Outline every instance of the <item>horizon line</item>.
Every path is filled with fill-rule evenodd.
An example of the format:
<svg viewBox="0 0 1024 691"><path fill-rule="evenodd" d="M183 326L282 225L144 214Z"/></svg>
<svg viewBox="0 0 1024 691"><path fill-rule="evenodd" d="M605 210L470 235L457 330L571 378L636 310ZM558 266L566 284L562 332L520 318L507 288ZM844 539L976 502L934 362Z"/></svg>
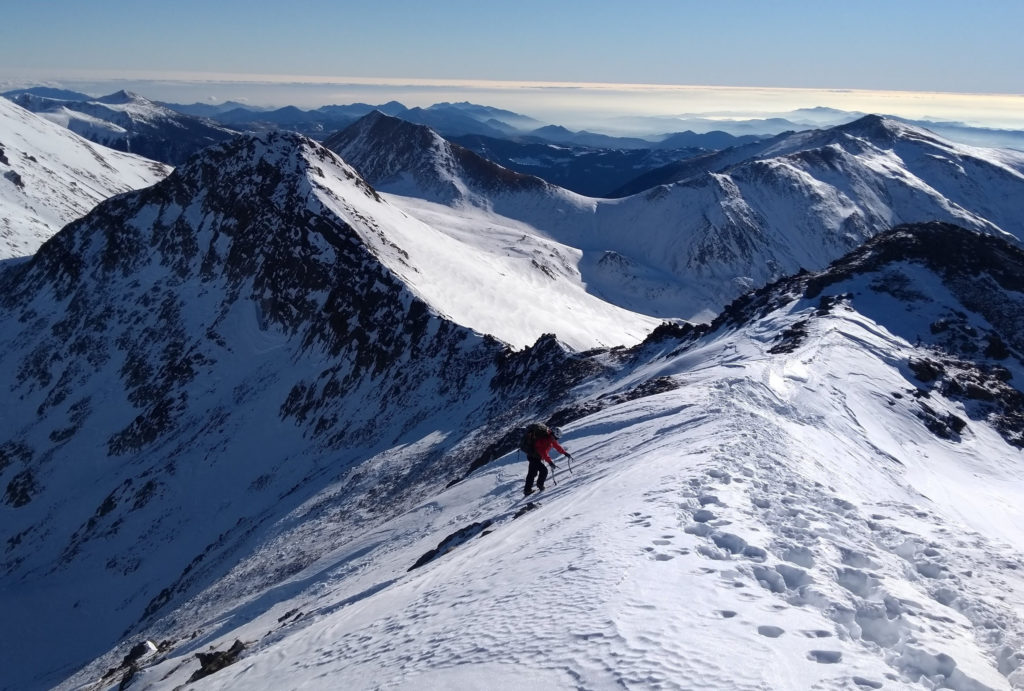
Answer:
<svg viewBox="0 0 1024 691"><path fill-rule="evenodd" d="M366 86L436 88L467 88L500 90L561 89L577 89L617 91L731 91L808 93L813 92L858 94L931 95L950 97L978 97L1024 99L1024 93L891 89L833 86L785 86L574 81L470 79L462 78L376 77L219 72L122 70L21 70L21 77L0 67L3 80L14 82L108 81L144 81L192 84L248 84L257 85Z"/></svg>

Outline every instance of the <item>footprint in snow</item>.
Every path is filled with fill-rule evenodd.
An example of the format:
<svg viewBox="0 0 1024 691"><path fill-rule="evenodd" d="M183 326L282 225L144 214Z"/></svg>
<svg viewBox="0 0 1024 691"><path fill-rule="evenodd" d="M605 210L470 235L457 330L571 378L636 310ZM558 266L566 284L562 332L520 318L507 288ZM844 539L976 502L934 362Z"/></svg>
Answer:
<svg viewBox="0 0 1024 691"><path fill-rule="evenodd" d="M716 515L712 511L705 509L699 509L693 513L693 520L702 523L706 523L715 519Z"/></svg>
<svg viewBox="0 0 1024 691"><path fill-rule="evenodd" d="M707 474L711 477L715 478L725 484L729 484L732 480L731 475L727 472L717 469L710 469Z"/></svg>
<svg viewBox="0 0 1024 691"><path fill-rule="evenodd" d="M811 650L808 654L808 658L821 664L838 664L842 659L842 653L838 651L816 650Z"/></svg>
<svg viewBox="0 0 1024 691"><path fill-rule="evenodd" d="M808 569L813 568L814 564L814 559L813 552L807 547L798 545L784 550L782 554L782 558L787 561Z"/></svg>
<svg viewBox="0 0 1024 691"><path fill-rule="evenodd" d="M762 625L757 627L757 630L760 635L770 638L777 638L785 633L784 629L776 626L768 625Z"/></svg>

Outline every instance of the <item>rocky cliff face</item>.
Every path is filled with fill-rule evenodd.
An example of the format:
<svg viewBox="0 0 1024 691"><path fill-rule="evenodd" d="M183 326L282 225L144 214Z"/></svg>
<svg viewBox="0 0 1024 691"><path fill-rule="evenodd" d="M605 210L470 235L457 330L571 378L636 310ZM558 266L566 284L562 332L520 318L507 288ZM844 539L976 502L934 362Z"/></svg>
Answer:
<svg viewBox="0 0 1024 691"><path fill-rule="evenodd" d="M93 633L69 647L71 658L117 636L223 575L248 545L311 496L332 487L322 510L340 511L338 540L356 525L391 514L427 488L457 477L477 450L453 447L475 428L485 441L500 420L510 421L543 398L551 408L588 367L551 377L570 356L555 342L514 355L498 342L441 318L382 263L374 251L395 251L367 211L386 202L333 153L295 134L239 138L202 152L154 187L108 201L51 239L32 260L1 272L0 337L6 391L0 445L1 499L12 512L3 529L2 583L58 584L71 577L85 584L65 597L92 603L78 612L62 595L47 605ZM42 601L26 593L12 619L39 617ZM260 582L283 578L289 567L260 575Z"/></svg>

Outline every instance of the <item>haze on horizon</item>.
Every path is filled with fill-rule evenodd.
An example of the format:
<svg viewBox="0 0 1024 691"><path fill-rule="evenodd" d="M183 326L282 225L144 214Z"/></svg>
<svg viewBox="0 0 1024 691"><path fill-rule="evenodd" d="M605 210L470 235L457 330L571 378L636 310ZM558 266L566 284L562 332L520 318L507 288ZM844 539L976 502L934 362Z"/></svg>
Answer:
<svg viewBox="0 0 1024 691"><path fill-rule="evenodd" d="M193 0L161 5L114 0L85 12L68 0L11 5L2 13L12 30L0 45L0 86L56 85L98 95L126 87L154 99L183 103L235 100L258 106L311 108L336 103L400 101L413 107L449 100L467 100L508 109L567 126L586 126L601 118L699 114L712 117L766 117L800 108L825 107L1024 130L1024 101L1019 74L1024 58L1018 31L1024 24L1024 3L981 0L968 6L954 0L867 0L852 6L796 0L779 0L769 5L642 0L627 6L603 0L524 1L515 3L479 3L455 0L426 4L403 0L379 3L296 0L285 5L227 1L211 4Z"/></svg>

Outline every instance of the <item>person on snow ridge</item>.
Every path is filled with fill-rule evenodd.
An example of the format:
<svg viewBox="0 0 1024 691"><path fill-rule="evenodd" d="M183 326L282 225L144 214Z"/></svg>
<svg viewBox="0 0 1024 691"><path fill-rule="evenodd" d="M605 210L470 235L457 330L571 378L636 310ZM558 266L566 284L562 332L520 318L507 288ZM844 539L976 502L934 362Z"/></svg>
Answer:
<svg viewBox="0 0 1024 691"><path fill-rule="evenodd" d="M553 447L564 456L572 458L571 454L561 447L557 440L561 435L561 431L558 427L550 429L543 425L535 424L528 428L523 446L529 464L524 489L524 496L532 495L535 478L538 490L543 492L548 470L543 463L547 463L553 470L556 466L549 456L548 451Z"/></svg>

